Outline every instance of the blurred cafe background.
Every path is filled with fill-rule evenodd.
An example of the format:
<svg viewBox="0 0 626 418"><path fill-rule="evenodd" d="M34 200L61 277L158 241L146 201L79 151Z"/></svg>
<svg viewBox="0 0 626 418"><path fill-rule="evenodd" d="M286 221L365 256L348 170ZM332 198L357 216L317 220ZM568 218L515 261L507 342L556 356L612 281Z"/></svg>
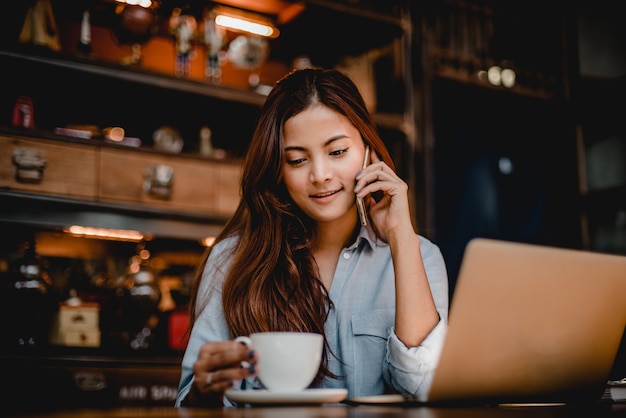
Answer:
<svg viewBox="0 0 626 418"><path fill-rule="evenodd" d="M477 236L626 255L626 53L626 30L616 4L610 1L364 0L25 0L4 2L0 32L0 306L0 369L9 387L0 392L5 404L25 409L102 405L173 405L185 341L189 288L201 255L238 205L240 166L258 109L274 82L291 69L312 66L335 67L348 73L360 88L402 176L410 186L415 228L441 246L449 271L452 297L465 243ZM622 349L612 372L614 378L626 377L626 355ZM34 391L48 393L47 402L32 402Z"/></svg>

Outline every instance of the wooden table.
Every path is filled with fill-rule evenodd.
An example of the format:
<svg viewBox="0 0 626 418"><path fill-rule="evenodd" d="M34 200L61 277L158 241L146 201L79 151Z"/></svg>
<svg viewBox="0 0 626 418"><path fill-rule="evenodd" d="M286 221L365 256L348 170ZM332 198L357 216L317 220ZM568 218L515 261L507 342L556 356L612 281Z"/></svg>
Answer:
<svg viewBox="0 0 626 418"><path fill-rule="evenodd" d="M564 406L535 406L453 407L395 406L375 406L371 405L349 406L275 406L210 409L161 407L98 409L84 409L22 415L14 415L15 417L30 418L156 418L317 418L325 417L332 418L493 418L580 418L626 417L626 404L598 404L586 407Z"/></svg>

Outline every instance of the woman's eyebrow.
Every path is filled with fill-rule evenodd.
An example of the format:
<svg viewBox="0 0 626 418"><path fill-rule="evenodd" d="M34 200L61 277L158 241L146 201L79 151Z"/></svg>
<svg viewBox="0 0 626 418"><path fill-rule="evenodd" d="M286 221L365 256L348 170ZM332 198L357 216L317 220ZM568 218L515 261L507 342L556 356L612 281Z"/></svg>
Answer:
<svg viewBox="0 0 626 418"><path fill-rule="evenodd" d="M344 135L345 134L340 134L336 136L331 138L324 142L324 146L327 146L340 139L348 136ZM299 146L285 146L283 150L284 152L293 150L296 151L305 151L306 149L305 147Z"/></svg>
<svg viewBox="0 0 626 418"><path fill-rule="evenodd" d="M283 151L285 152L290 151L305 151L305 148L301 146L286 146L288 147L284 147Z"/></svg>

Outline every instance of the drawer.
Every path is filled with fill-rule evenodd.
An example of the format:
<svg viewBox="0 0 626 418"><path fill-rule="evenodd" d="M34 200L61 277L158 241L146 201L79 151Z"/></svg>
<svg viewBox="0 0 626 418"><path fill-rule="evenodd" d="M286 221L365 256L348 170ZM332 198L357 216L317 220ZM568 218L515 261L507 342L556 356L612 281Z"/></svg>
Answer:
<svg viewBox="0 0 626 418"><path fill-rule="evenodd" d="M94 199L96 192L96 179L98 155L97 148L89 145L75 144L61 144L57 142L0 136L0 187L16 190L46 194Z"/></svg>
<svg viewBox="0 0 626 418"><path fill-rule="evenodd" d="M238 164L216 163L219 174L219 193L216 208L216 213L222 215L230 216L234 213L239 203L241 197L240 188L240 184L242 172L242 167Z"/></svg>
<svg viewBox="0 0 626 418"><path fill-rule="evenodd" d="M101 149L99 199L106 201L120 201L176 210L191 211L206 214L218 214L229 215L234 211L233 202L238 193L239 166L204 160L189 159L185 157L144 154L112 149Z"/></svg>
<svg viewBox="0 0 626 418"><path fill-rule="evenodd" d="M60 307L58 314L59 327L64 330L77 329L98 329L99 325L99 317L100 311L99 307L95 306L84 307L80 306L76 307L64 305Z"/></svg>
<svg viewBox="0 0 626 418"><path fill-rule="evenodd" d="M54 339L51 339L51 343L65 346L80 347L100 347L101 341L101 332L99 331L75 329L77 330L68 330L60 332Z"/></svg>

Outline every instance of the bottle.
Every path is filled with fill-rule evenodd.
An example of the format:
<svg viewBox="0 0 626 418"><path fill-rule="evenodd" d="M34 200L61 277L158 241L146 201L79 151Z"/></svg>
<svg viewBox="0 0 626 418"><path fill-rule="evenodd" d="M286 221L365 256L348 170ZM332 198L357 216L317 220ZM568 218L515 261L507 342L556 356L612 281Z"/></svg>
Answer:
<svg viewBox="0 0 626 418"><path fill-rule="evenodd" d="M207 126L205 125L200 128L199 134L200 140L199 151L200 155L204 157L209 157L213 155L214 150L212 142L212 130Z"/></svg>
<svg viewBox="0 0 626 418"><path fill-rule="evenodd" d="M134 351L144 351L154 349L155 333L159 324L159 312L158 308L161 297L161 293L159 289L155 272L150 265L150 252L145 248L145 244L138 244L138 254L130 259L126 284L128 292L124 312L125 323L127 327L129 348Z"/></svg>
<svg viewBox="0 0 626 418"><path fill-rule="evenodd" d="M13 262L7 274L3 276L1 293L2 305L3 339L8 348L12 350L31 349L45 347L48 343L48 334L51 324L51 320L56 308L56 300L52 291L52 283L48 275L45 261L36 253L35 240L34 236L26 242L22 251L22 256Z"/></svg>
<svg viewBox="0 0 626 418"><path fill-rule="evenodd" d="M89 10L84 10L81 24L81 28L79 41L77 45L77 55L90 56L92 52L91 36L90 14Z"/></svg>

